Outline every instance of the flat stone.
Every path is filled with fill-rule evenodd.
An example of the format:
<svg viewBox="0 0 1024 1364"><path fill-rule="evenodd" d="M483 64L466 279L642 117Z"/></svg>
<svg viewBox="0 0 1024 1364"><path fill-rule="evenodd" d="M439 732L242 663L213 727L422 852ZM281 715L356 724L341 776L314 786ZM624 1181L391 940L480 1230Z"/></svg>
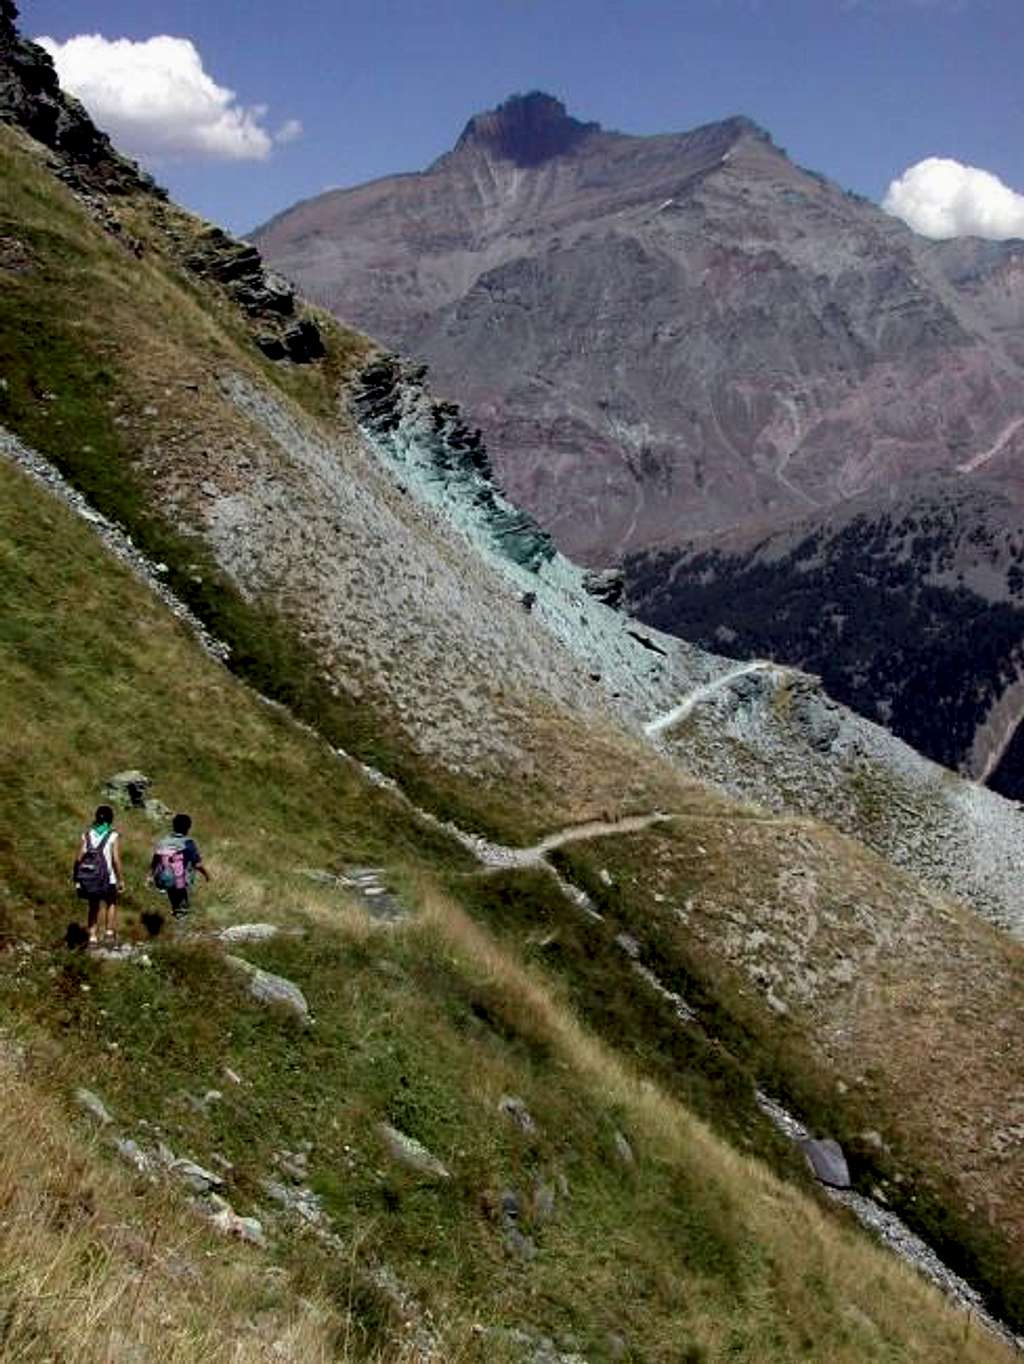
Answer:
<svg viewBox="0 0 1024 1364"><path fill-rule="evenodd" d="M262 1248L266 1248L267 1240L260 1221L253 1217L243 1217L236 1213L228 1201L215 1194L211 1194L206 1199L196 1202L195 1206L206 1216L213 1227L224 1235L228 1235Z"/></svg>
<svg viewBox="0 0 1024 1364"><path fill-rule="evenodd" d="M838 1142L832 1139L816 1139L806 1138L799 1143L811 1170L819 1181L830 1187L847 1190L851 1184L847 1163L841 1147Z"/></svg>
<svg viewBox="0 0 1024 1364"><path fill-rule="evenodd" d="M244 923L226 927L217 935L222 942L232 944L265 941L276 937L280 931L279 926L268 923Z"/></svg>
<svg viewBox="0 0 1024 1364"><path fill-rule="evenodd" d="M108 1125L113 1122L113 1118L100 1098L93 1092L85 1088L80 1088L75 1091L75 1099L78 1106L102 1125Z"/></svg>
<svg viewBox="0 0 1024 1364"><path fill-rule="evenodd" d="M450 1172L427 1148L414 1138L385 1123L380 1123L377 1128L392 1159L408 1168L426 1176L446 1180L451 1177Z"/></svg>
<svg viewBox="0 0 1024 1364"><path fill-rule="evenodd" d="M220 1176L186 1158L178 1158L169 1165L170 1172L185 1183L193 1192L203 1194L223 1187L224 1181Z"/></svg>
<svg viewBox="0 0 1024 1364"><path fill-rule="evenodd" d="M506 1117L517 1126L526 1134L531 1134L537 1131L536 1124L526 1107L524 1101L517 1096L505 1095L499 1100L498 1111Z"/></svg>
<svg viewBox="0 0 1024 1364"><path fill-rule="evenodd" d="M306 999L300 988L286 978L264 971L241 958L229 955L224 958L231 967L249 976L249 994L262 1004L280 1006L290 1011L302 1022L308 1025L313 1021Z"/></svg>
<svg viewBox="0 0 1024 1364"><path fill-rule="evenodd" d="M615 1152L622 1164L630 1168L634 1167L636 1163L635 1156L631 1145L622 1132L616 1130L613 1140Z"/></svg>

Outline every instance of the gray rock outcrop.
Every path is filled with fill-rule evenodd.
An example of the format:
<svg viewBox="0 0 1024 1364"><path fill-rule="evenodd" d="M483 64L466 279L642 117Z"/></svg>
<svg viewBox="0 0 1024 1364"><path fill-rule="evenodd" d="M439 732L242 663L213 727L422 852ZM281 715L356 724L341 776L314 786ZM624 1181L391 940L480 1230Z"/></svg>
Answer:
<svg viewBox="0 0 1024 1364"><path fill-rule="evenodd" d="M395 1162L419 1174L432 1178L447 1180L451 1178L450 1173L443 1163L416 1139L386 1123L379 1123L377 1129L389 1155Z"/></svg>
<svg viewBox="0 0 1024 1364"><path fill-rule="evenodd" d="M217 935L221 942L228 944L235 944L267 941L277 936L281 931L277 925L266 923L247 923L229 926L221 930Z"/></svg>
<svg viewBox="0 0 1024 1364"><path fill-rule="evenodd" d="M527 1108L523 1100L517 1096L503 1095L500 1100L498 1106L498 1111L523 1133L529 1136L537 1131L536 1123Z"/></svg>
<svg viewBox="0 0 1024 1364"><path fill-rule="evenodd" d="M399 463L415 459L429 479L442 484L477 507L493 545L516 564L534 570L554 556L555 548L551 538L528 513L506 501L497 486L480 430L471 430L454 404L432 400L424 385L425 367L410 365L393 355L381 356L363 371L353 395L353 408L364 430Z"/></svg>
<svg viewBox="0 0 1024 1364"><path fill-rule="evenodd" d="M248 977L249 993L254 999L265 1005L280 1007L292 1013L303 1023L309 1025L313 1020L305 996L299 987L285 978L263 970L236 956L228 955L224 959L232 968Z"/></svg>
<svg viewBox="0 0 1024 1364"><path fill-rule="evenodd" d="M80 103L61 90L52 59L43 48L21 37L16 28L18 9L10 0L5 0L0 12L0 122L17 125L59 157L59 175L78 190L114 195L142 191L164 198L166 193L132 161L115 151L108 137L96 128Z"/></svg>
<svg viewBox="0 0 1024 1364"><path fill-rule="evenodd" d="M86 1088L80 1088L75 1091L75 1099L79 1108L90 1116L101 1125L109 1125L114 1121L112 1116L98 1095Z"/></svg>
<svg viewBox="0 0 1024 1364"><path fill-rule="evenodd" d="M820 1182L832 1188L847 1189L851 1186L850 1174L844 1154L838 1142L832 1139L820 1139L806 1138L799 1143L811 1170Z"/></svg>

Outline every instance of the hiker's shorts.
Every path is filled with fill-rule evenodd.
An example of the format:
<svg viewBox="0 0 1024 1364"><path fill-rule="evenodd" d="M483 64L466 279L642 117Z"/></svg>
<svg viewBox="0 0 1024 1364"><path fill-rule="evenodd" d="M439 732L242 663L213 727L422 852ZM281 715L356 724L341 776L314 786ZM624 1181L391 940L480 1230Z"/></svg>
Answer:
<svg viewBox="0 0 1024 1364"><path fill-rule="evenodd" d="M189 892L187 887L171 887L166 892L171 910L177 915L189 909Z"/></svg>

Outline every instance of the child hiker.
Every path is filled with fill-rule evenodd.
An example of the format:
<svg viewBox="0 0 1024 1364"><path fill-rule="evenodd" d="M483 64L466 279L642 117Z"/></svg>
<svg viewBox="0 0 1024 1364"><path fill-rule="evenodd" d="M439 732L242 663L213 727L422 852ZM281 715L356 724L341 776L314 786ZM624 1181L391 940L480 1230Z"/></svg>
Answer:
<svg viewBox="0 0 1024 1364"><path fill-rule="evenodd" d="M82 834L73 872L73 877L79 897L87 900L89 942L95 944L98 940L98 924L101 905L103 909L103 937L109 939L115 937L118 894L125 889L120 851L120 836L113 826L113 809L108 805L101 805L96 809L93 824Z"/></svg>
<svg viewBox="0 0 1024 1364"><path fill-rule="evenodd" d="M204 865L197 845L189 835L192 824L191 816L180 813L173 816L172 833L158 841L152 857L150 870L152 882L157 889L166 892L172 913L176 919L183 919L190 911L189 892L195 881L195 873L200 873L209 883L210 877Z"/></svg>

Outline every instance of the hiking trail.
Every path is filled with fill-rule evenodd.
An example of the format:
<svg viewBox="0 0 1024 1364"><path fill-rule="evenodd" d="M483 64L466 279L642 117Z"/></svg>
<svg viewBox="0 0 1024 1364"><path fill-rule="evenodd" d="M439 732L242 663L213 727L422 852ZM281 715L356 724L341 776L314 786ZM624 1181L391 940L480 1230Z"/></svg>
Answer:
<svg viewBox="0 0 1024 1364"><path fill-rule="evenodd" d="M739 666L715 679L692 690L672 709L656 717L644 725L643 732L649 738L655 737L683 720L700 704L726 688L739 677L771 670L776 665L764 660L757 660Z"/></svg>

